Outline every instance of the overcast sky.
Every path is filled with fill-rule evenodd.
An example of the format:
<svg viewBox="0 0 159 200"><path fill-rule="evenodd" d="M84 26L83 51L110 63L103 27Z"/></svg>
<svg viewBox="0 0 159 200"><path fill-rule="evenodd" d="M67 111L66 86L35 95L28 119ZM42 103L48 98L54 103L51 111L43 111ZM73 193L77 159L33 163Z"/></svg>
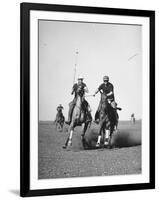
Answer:
<svg viewBox="0 0 159 200"><path fill-rule="evenodd" d="M77 68L76 78L80 75L84 75L84 81L87 85L89 89L89 94L93 94L100 84L103 82L102 79L104 75L108 75L110 77L110 81L114 86L115 98L117 103L123 110L118 112L121 120L129 120L131 113L135 113L136 118L141 119L142 117L142 45L141 41L142 27L135 25L100 24L94 23L64 22L50 21L39 21L39 120L55 120L56 108L60 103L64 106L64 114L67 119L68 105L73 98L71 94L71 90L73 83L74 69L76 57L76 49L78 49ZM93 118L99 103L100 98L100 94L97 94L96 97L90 97L87 99L92 109Z"/></svg>

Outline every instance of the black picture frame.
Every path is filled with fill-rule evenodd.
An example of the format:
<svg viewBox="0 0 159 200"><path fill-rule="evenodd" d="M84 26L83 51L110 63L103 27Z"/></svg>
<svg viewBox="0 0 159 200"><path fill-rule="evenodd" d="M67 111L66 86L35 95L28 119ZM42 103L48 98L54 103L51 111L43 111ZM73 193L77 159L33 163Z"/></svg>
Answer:
<svg viewBox="0 0 159 200"><path fill-rule="evenodd" d="M92 7L88 7L67 5L59 5L27 3L21 3L20 8L20 23L21 27L20 32L21 42L20 51L21 49L20 60L21 69L20 75L21 79L20 84L20 103L21 101L20 110L20 133L21 131L20 140L20 196L24 197L46 195L76 194L79 193L93 193L100 192L117 191L130 190L151 189L155 189L155 11L145 10L118 9L116 8ZM31 190L30 187L30 54L30 33L29 35L30 27L30 10L45 11L74 12L77 13L86 13L114 15L121 16L129 16L148 17L150 20L150 38L149 36L150 44L150 64L149 62L150 70L150 114L149 118L150 126L150 131L149 129L150 139L149 143L150 145L150 161L149 165L150 169L150 178L149 183L140 183L132 184L99 186L83 187L65 188L53 189L45 189Z"/></svg>

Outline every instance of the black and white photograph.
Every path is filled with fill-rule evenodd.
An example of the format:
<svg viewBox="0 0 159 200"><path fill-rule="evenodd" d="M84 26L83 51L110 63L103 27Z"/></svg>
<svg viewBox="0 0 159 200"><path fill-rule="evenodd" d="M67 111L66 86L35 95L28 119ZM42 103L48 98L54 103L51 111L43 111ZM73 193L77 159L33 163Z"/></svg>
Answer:
<svg viewBox="0 0 159 200"><path fill-rule="evenodd" d="M94 192L117 190L149 188L154 188L154 153L154 110L154 39L154 11L148 11L130 10L68 6L64 6L41 4L22 4L22 10L24 14L23 20L27 25L29 35L24 30L24 24L22 27L24 40L22 58L24 64L22 69L23 75L27 82L29 90L25 88L27 99L22 99L24 105L29 105L29 107L23 107L23 118L29 120L24 124L27 129L22 133L21 141L26 147L21 146L23 154L27 159L22 158L21 166L26 165L25 169L21 168L21 177L22 197L26 194L25 188L29 188L28 195L62 194L77 193Z"/></svg>
<svg viewBox="0 0 159 200"><path fill-rule="evenodd" d="M142 143L141 139L142 119L142 42L142 29L141 25L135 25L95 23L70 22L39 20L39 116L38 139L38 172L39 179L54 178L67 178L72 177L138 174L142 173L141 160L141 147Z"/></svg>

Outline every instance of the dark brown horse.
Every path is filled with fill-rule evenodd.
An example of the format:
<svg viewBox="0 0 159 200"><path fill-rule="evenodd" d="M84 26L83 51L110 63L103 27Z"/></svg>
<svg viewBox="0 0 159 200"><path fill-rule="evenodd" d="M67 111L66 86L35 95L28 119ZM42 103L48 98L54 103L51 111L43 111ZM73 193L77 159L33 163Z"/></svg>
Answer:
<svg viewBox="0 0 159 200"><path fill-rule="evenodd" d="M111 140L112 134L114 130L115 126L117 126L118 121L116 113L116 109L115 111L108 102L107 96L105 94L101 93L101 99L99 113L99 124L98 139L96 145L96 147L100 147L100 145L102 134L103 132L104 142L104 147L110 147L111 145Z"/></svg>
<svg viewBox="0 0 159 200"><path fill-rule="evenodd" d="M83 95L84 93L80 87L79 87L77 91L76 104L73 111L72 115L72 119L69 127L69 135L64 146L63 147L63 148L67 148L67 147L72 145L72 138L74 130L75 127L78 126L82 126L82 132L81 137L83 146L85 147L85 134L88 127L88 125L89 127L91 123L92 122L87 120L87 114L84 110L83 107L84 99Z"/></svg>

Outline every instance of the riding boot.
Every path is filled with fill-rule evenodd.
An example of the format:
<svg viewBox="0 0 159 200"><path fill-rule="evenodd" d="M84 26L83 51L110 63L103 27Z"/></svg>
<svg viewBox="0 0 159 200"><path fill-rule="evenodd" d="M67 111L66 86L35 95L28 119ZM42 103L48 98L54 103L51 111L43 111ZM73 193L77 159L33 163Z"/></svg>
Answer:
<svg viewBox="0 0 159 200"><path fill-rule="evenodd" d="M87 118L86 116L86 122L91 122L92 121L92 117L91 112L87 110L86 114Z"/></svg>
<svg viewBox="0 0 159 200"><path fill-rule="evenodd" d="M98 124L99 122L99 111L97 110L95 114L95 118L94 122Z"/></svg>

